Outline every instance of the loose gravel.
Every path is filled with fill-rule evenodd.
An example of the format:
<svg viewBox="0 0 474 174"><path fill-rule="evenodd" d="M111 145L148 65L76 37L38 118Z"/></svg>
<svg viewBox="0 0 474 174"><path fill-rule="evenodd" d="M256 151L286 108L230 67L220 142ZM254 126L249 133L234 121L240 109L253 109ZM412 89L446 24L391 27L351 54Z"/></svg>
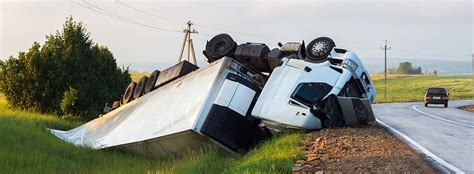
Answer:
<svg viewBox="0 0 474 174"><path fill-rule="evenodd" d="M332 129L324 129L308 133L303 141L304 157L296 161L292 169L292 173L332 173L337 172L364 173L368 172L385 173L436 173L436 171L410 148L374 123L355 127L348 127Z"/></svg>

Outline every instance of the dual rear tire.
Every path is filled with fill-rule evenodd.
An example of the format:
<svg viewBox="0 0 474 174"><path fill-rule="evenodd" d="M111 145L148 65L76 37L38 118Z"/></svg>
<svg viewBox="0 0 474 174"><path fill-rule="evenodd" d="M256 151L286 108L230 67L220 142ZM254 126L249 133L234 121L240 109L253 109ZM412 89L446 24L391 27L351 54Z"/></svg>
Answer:
<svg viewBox="0 0 474 174"><path fill-rule="evenodd" d="M156 89L155 84L157 80L160 73L160 71L156 70L150 75L150 77L145 76L141 77L139 81L137 82L131 82L126 89L120 101L120 105L124 105L144 95L145 94L150 92Z"/></svg>

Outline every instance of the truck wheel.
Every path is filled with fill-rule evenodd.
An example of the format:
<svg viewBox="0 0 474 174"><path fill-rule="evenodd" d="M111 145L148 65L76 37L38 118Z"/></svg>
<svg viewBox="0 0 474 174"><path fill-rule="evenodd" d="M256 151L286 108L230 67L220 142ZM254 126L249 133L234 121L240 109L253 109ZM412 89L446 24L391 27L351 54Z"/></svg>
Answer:
<svg viewBox="0 0 474 174"><path fill-rule="evenodd" d="M448 103L445 103L444 106L446 109L448 107Z"/></svg>
<svg viewBox="0 0 474 174"><path fill-rule="evenodd" d="M333 48L336 46L333 40L328 37L320 37L311 41L308 45L306 49L306 58L312 61L321 62L325 61Z"/></svg>
<svg viewBox="0 0 474 174"><path fill-rule="evenodd" d="M428 103L425 103L425 107L428 107Z"/></svg>
<svg viewBox="0 0 474 174"><path fill-rule="evenodd" d="M134 90L133 96L132 97L133 99L137 99L138 98L144 94L144 90L147 83L148 77L144 76L139 80L139 81L136 86Z"/></svg>
<svg viewBox="0 0 474 174"><path fill-rule="evenodd" d="M160 74L160 71L156 70L155 71L154 70L148 79L145 87L144 94L145 92L145 94L155 89L155 84Z"/></svg>
<svg viewBox="0 0 474 174"><path fill-rule="evenodd" d="M223 33L215 36L209 41L206 44L206 50L203 52L208 59L209 63L213 62L225 56L232 56L237 46L237 44L232 38L232 37L227 34Z"/></svg>
<svg viewBox="0 0 474 174"><path fill-rule="evenodd" d="M125 91L124 96L123 94L123 99L122 103L125 104L129 103L132 99L132 96L134 92L135 87L137 83L135 82L131 82L128 86L126 90Z"/></svg>
<svg viewBox="0 0 474 174"><path fill-rule="evenodd" d="M155 72L154 70L148 79L147 83L145 87L145 93L147 93L154 90L155 88L156 90L155 85L157 80L160 74L160 71L159 70L155 70Z"/></svg>

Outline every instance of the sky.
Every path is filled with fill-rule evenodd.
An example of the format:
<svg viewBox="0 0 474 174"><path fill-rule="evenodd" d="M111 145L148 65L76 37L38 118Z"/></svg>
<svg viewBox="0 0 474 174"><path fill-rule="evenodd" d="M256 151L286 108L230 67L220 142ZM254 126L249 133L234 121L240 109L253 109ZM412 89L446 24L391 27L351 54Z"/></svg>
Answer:
<svg viewBox="0 0 474 174"><path fill-rule="evenodd" d="M437 60L472 61L474 33L473 2L469 0L357 0L350 1L336 0L294 1L255 1L245 0L241 1L209 0L205 1L191 0L145 1L107 0L95 1L91 0L35 1L10 1L0 0L0 59L5 60L11 55L16 57L19 51L27 51L34 41L44 43L46 35L54 33L61 28L67 16L72 16L75 20L84 22L94 42L107 47L111 50L119 65L128 66L133 70L149 71L155 69L160 69L177 63L177 59L184 35L181 31L186 27L185 21L191 20L199 34L192 34L199 66L205 65L205 58L202 53L206 43L212 36L221 33L229 33L238 43L245 42L266 43L271 48L277 47L277 42L302 41L309 43L312 39L322 36L332 37L338 47L342 47L356 52L363 61L382 63L384 53L381 49L386 39L390 48L388 52L388 60ZM116 19L118 16L129 22ZM159 29L171 30L176 32L164 31Z"/></svg>

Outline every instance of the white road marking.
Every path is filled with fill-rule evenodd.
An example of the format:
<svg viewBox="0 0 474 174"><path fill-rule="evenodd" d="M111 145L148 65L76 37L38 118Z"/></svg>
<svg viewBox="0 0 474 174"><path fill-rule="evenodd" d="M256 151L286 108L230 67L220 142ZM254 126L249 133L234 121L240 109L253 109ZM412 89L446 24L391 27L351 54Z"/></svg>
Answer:
<svg viewBox="0 0 474 174"><path fill-rule="evenodd" d="M432 159L436 161L447 168L458 174L464 174L465 172L450 164L434 154L422 146L412 139L406 135L397 130L381 121L377 119L376 120L377 122L385 127L389 129L400 136L417 148L426 155Z"/></svg>
<svg viewBox="0 0 474 174"><path fill-rule="evenodd" d="M427 116L429 116L433 118L441 120L455 124L468 127L473 128L474 128L474 126L462 123L461 123L454 121L442 118L428 113L422 111L417 108L416 105L413 105L412 108L418 112Z"/></svg>

